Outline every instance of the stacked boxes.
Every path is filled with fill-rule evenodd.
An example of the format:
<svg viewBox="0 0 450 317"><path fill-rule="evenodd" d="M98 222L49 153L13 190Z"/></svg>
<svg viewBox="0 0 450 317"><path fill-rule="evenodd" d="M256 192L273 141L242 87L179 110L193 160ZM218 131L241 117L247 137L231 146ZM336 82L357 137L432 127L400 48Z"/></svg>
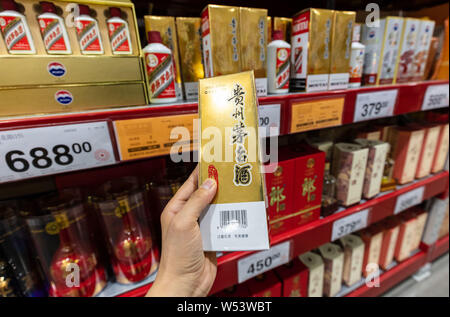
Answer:
<svg viewBox="0 0 450 317"><path fill-rule="evenodd" d="M419 33L418 31L417 39L413 61L413 65L411 69L410 76L410 81L420 81L424 79L426 65L428 58L429 53L435 25L434 21L422 19L420 23Z"/></svg>
<svg viewBox="0 0 450 317"><path fill-rule="evenodd" d="M0 39L0 56L4 62L0 64L0 72L5 75L0 78L0 116L39 114L96 109L110 107L143 105L147 103L147 95L136 21L133 4L128 1L110 1L107 5L99 1L79 0L81 14L75 24L64 28L63 22L73 13L65 9L73 5L71 1L60 0L51 2L49 6L56 12L51 19L43 13L43 5L33 0L19 0L15 2L22 8L25 23L29 26L29 37L34 50L30 50L31 54L23 55L12 54L15 50L8 49L5 38L9 41L7 28L3 29ZM7 21L4 13L1 19ZM57 26L53 32L50 26Z"/></svg>
<svg viewBox="0 0 450 317"><path fill-rule="evenodd" d="M412 71L414 64L414 59L420 25L420 20L412 18L404 18L398 56L397 56L395 81L393 82L400 83L404 83L409 81Z"/></svg>

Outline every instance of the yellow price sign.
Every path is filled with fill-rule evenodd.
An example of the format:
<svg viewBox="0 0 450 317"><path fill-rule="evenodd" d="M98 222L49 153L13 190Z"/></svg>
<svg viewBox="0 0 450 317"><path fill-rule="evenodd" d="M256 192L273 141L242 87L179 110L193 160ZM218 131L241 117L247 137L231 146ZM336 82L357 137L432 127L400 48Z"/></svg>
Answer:
<svg viewBox="0 0 450 317"><path fill-rule="evenodd" d="M312 100L295 102L292 105L292 109L290 133L295 133L318 129L336 126L342 124L342 120L345 97L340 97L338 98L329 98Z"/></svg>
<svg viewBox="0 0 450 317"><path fill-rule="evenodd" d="M170 154L172 150L176 152L196 150L198 144L197 140L198 138L197 133L198 129L197 124L198 114L188 114L184 115L179 115L159 117L132 119L114 121L114 127L119 149L120 160L129 160L156 156Z"/></svg>

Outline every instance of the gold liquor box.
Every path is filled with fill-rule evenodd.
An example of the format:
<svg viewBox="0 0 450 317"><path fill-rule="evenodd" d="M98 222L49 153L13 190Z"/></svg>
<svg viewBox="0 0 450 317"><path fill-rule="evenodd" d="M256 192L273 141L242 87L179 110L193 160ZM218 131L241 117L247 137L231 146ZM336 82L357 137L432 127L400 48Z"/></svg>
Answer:
<svg viewBox="0 0 450 317"><path fill-rule="evenodd" d="M267 95L267 28L267 10L253 8L241 7L239 8L240 34L240 55L241 59L240 66L240 71L254 70L255 79L256 93L258 97Z"/></svg>
<svg viewBox="0 0 450 317"><path fill-rule="evenodd" d="M298 13L293 17L292 28L292 36L291 40L292 46L291 54L290 91L301 91L312 92L328 90L329 75L331 54L331 40L333 25L333 10L317 9L306 9Z"/></svg>
<svg viewBox="0 0 450 317"><path fill-rule="evenodd" d="M179 52L181 64L181 74L185 96L187 100L198 100L198 80L204 77L204 71L202 62L201 43L201 18L181 17L177 17L176 22L177 34L179 46Z"/></svg>
<svg viewBox="0 0 450 317"><path fill-rule="evenodd" d="M239 72L241 68L240 64L241 60L240 55L240 32L239 9L238 7L216 5L208 5L202 12L201 16L202 20L202 38L203 60L204 69L206 78L235 73Z"/></svg>
<svg viewBox="0 0 450 317"><path fill-rule="evenodd" d="M329 90L346 89L348 88L349 80L349 66L351 54L352 33L354 24L355 24L356 12L350 11L334 11L333 20L333 25L331 41L331 57L330 61Z"/></svg>
<svg viewBox="0 0 450 317"><path fill-rule="evenodd" d="M269 248L268 228L266 211L264 178L261 172L261 165L259 153L257 103L253 71L240 73L199 80L199 115L200 119L199 184L203 183L206 178L214 178L217 184L217 193L211 205L205 210L200 218L200 225L204 250L214 251L260 250Z"/></svg>
<svg viewBox="0 0 450 317"><path fill-rule="evenodd" d="M181 100L183 97L181 71L179 54L178 45L177 35L175 23L175 18L170 16L154 16L148 15L144 17L145 29L146 35L151 31L156 31L160 32L161 37L163 44L167 47L172 50L173 57L175 62L175 85L176 97Z"/></svg>
<svg viewBox="0 0 450 317"><path fill-rule="evenodd" d="M67 0L50 1L54 7L54 18L47 16L43 6L38 0L16 0L17 12L23 16L16 19L16 25L29 30L25 35L34 49L34 53L22 54L12 49L11 42L11 27L0 28L0 72L5 75L0 77L0 116L8 116L84 110L97 108L143 105L147 103L147 95L137 25L133 2L126 0L113 0L109 1L93 0L79 0L75 2ZM88 19L92 20L85 29L81 30L79 25L85 25L77 18L76 11L79 4L88 8ZM94 55L84 49L86 41L96 42L101 49ZM64 50L53 50L51 43L59 43L63 42ZM0 12L3 25L10 18L4 10ZM119 23L113 19L111 8L119 12ZM119 87L122 97L113 92L106 92L113 87ZM65 97L54 97L57 91L68 91ZM126 51L120 50L125 42ZM88 90L90 95L80 95ZM74 98L70 102L70 95ZM110 96L116 96L115 100Z"/></svg>

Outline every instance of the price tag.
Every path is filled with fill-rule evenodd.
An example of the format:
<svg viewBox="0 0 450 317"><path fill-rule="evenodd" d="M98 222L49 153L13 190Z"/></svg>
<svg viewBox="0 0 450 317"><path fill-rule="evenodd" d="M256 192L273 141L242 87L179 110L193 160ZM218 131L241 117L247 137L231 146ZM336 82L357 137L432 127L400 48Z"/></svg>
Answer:
<svg viewBox="0 0 450 317"><path fill-rule="evenodd" d="M280 114L281 104L272 104L268 105L261 105L258 107L259 119L259 127L265 127L266 131L265 136L279 136L280 126ZM272 130L272 133L269 132Z"/></svg>
<svg viewBox="0 0 450 317"><path fill-rule="evenodd" d="M4 131L0 131L0 182L23 179L33 177L108 165L115 163L114 153L108 129L107 122L95 122L91 123L76 124Z"/></svg>
<svg viewBox="0 0 450 317"><path fill-rule="evenodd" d="M377 92L363 93L357 94L355 105L354 122L369 120L386 117L392 116L394 112L398 91L398 89L394 89L392 90L385 90Z"/></svg>
<svg viewBox="0 0 450 317"><path fill-rule="evenodd" d="M289 261L290 245L290 241L287 241L272 247L268 250L259 252L246 257L238 261L238 282L241 283L249 279L274 268L287 263Z"/></svg>
<svg viewBox="0 0 450 317"><path fill-rule="evenodd" d="M342 119L344 104L344 97L338 98L324 98L298 102L292 103L291 126L290 133L297 133L311 130L337 126L342 124Z"/></svg>
<svg viewBox="0 0 450 317"><path fill-rule="evenodd" d="M397 197L396 203L394 211L394 214L397 214L409 208L419 204L423 201L424 187L420 187L405 193Z"/></svg>
<svg viewBox="0 0 450 317"><path fill-rule="evenodd" d="M334 241L342 237L364 228L367 227L367 223L368 219L369 209L366 209L361 211L343 218L336 220L333 224L331 241Z"/></svg>
<svg viewBox="0 0 450 317"><path fill-rule="evenodd" d="M422 110L427 110L444 107L449 107L449 84L444 84L442 85L434 85L428 86L424 97L422 106Z"/></svg>

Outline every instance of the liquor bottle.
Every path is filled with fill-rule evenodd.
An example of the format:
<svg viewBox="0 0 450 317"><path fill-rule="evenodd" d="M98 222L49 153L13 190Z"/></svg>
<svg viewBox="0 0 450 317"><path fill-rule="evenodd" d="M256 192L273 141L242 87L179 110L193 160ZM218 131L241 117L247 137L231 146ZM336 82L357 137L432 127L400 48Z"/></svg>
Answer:
<svg viewBox="0 0 450 317"><path fill-rule="evenodd" d="M72 54L69 38L66 30L63 18L56 14L56 8L54 4L50 2L42 1L44 2L40 2L42 13L38 17L38 21L41 32L46 50L48 54Z"/></svg>
<svg viewBox="0 0 450 317"><path fill-rule="evenodd" d="M75 25L82 54L104 54L104 50L103 47L100 33L97 20L93 18L90 14L90 8L86 5L79 5L79 11L80 15L74 18Z"/></svg>
<svg viewBox="0 0 450 317"><path fill-rule="evenodd" d="M365 47L364 45L360 43L360 32L361 24L355 24L353 31L353 35L351 49L350 67L350 71L349 88L356 88L361 86L361 82L363 70Z"/></svg>
<svg viewBox="0 0 450 317"><path fill-rule="evenodd" d="M336 180L334 176L330 174L330 162L325 162L325 168L323 186L322 200L321 217L325 217L330 215L337 211L338 207L338 202L336 198Z"/></svg>
<svg viewBox="0 0 450 317"><path fill-rule="evenodd" d="M384 192L397 189L396 188L396 182L394 178L393 179L393 174L395 163L395 161L391 158L389 154L388 155L385 162L384 169L381 186L381 192Z"/></svg>
<svg viewBox="0 0 450 317"><path fill-rule="evenodd" d="M20 13L14 0L2 0L1 3L4 11L0 12L0 27L7 49L10 54L35 54L36 52L30 30L27 22L25 16Z"/></svg>
<svg viewBox="0 0 450 317"><path fill-rule="evenodd" d="M132 54L132 48L130 34L128 24L121 16L122 12L119 8L115 7L110 7L109 12L111 17L107 20L107 24L111 45L113 55L128 55Z"/></svg>
<svg viewBox="0 0 450 317"><path fill-rule="evenodd" d="M149 80L149 85L150 103L164 103L175 102L177 99L175 91L173 57L172 51L167 47L163 45L160 33L157 31L150 31L148 34L149 44L143 48L146 68Z"/></svg>
<svg viewBox="0 0 450 317"><path fill-rule="evenodd" d="M31 250L29 237L25 229L23 221L18 217L19 209L18 201L0 201L0 251L4 256L17 283L17 286L23 296L30 297L43 297L48 295L43 286L39 273L37 270L37 264Z"/></svg>
<svg viewBox="0 0 450 317"><path fill-rule="evenodd" d="M273 94L282 93L287 93L289 90L290 62L290 53L291 45L284 41L283 40L283 32L280 30L275 30L272 34L273 41L267 45L268 57L267 73L268 75L268 92Z"/></svg>

